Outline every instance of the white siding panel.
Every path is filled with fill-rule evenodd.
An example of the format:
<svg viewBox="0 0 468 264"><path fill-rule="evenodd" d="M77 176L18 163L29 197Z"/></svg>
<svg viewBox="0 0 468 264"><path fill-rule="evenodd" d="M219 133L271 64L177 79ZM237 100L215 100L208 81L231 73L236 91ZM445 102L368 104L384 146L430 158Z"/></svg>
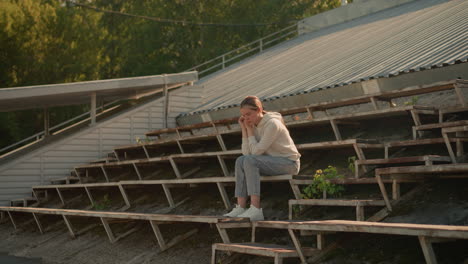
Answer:
<svg viewBox="0 0 468 264"><path fill-rule="evenodd" d="M24 161L24 163L38 163L40 162L40 158L38 157L34 157L32 158L27 159L29 160Z"/></svg>
<svg viewBox="0 0 468 264"><path fill-rule="evenodd" d="M57 151L90 151L88 150L98 151L99 149L98 145L80 145L64 144L66 145L62 145L56 148Z"/></svg>
<svg viewBox="0 0 468 264"><path fill-rule="evenodd" d="M120 140L124 141L129 139L129 133L123 134L124 133L120 134L120 133L118 134L105 134L107 135L103 136L103 139L101 140Z"/></svg>
<svg viewBox="0 0 468 264"><path fill-rule="evenodd" d="M99 139L99 132L96 130L92 133L80 136L80 139Z"/></svg>
<svg viewBox="0 0 468 264"><path fill-rule="evenodd" d="M177 107L171 107L171 111L179 113L183 112L188 109L185 108Z"/></svg>
<svg viewBox="0 0 468 264"><path fill-rule="evenodd" d="M124 122L117 122L113 123L108 126L110 128L129 128L130 126L130 122L131 121L127 120Z"/></svg>
<svg viewBox="0 0 468 264"><path fill-rule="evenodd" d="M49 184L49 179L68 176L75 166L81 165L107 155L116 147L135 143L135 137L145 138L145 133L153 130L162 128L164 123L163 116L163 107L162 98L147 104L104 122L81 132L77 135L72 135L61 144L47 145L36 151L31 155L13 164L11 168L0 171L0 204L4 203L9 204L10 199L27 197L31 196L31 185ZM196 107L202 99L200 95L203 90L198 86L180 89L171 93L169 105L168 122L170 127L175 127L175 118L181 112L185 112Z"/></svg>
<svg viewBox="0 0 468 264"><path fill-rule="evenodd" d="M181 107L187 109L191 109L188 104L191 102L185 101L181 101L183 100L178 101L174 100L175 101L171 101L169 105L170 105L171 108L171 110L173 106L176 106Z"/></svg>
<svg viewBox="0 0 468 264"><path fill-rule="evenodd" d="M87 157L96 155L97 151L90 149L83 148L86 150L76 151L50 151L46 153L45 153L43 157L47 157L51 158L56 157Z"/></svg>
<svg viewBox="0 0 468 264"><path fill-rule="evenodd" d="M69 166L71 165L67 163L56 162L58 163L49 162L45 164L44 163L44 168L57 169L65 169L72 172L73 168Z"/></svg>
<svg viewBox="0 0 468 264"><path fill-rule="evenodd" d="M153 118L152 117L151 122L153 129L156 128L162 128L163 124L163 119L161 118Z"/></svg>
<svg viewBox="0 0 468 264"><path fill-rule="evenodd" d="M17 169L40 169L40 163L25 163L27 162L19 164L13 168Z"/></svg>
<svg viewBox="0 0 468 264"><path fill-rule="evenodd" d="M9 188L21 188L27 190L29 190L29 192L33 192L32 191L31 187L34 186L42 184L37 179L36 181L32 180L34 181L22 182L13 181L9 182L2 182L1 185ZM1 186L0 188L1 190Z"/></svg>
<svg viewBox="0 0 468 264"><path fill-rule="evenodd" d="M131 116L134 118L142 118L147 120L148 117L150 113L147 111L143 111L145 112L139 112Z"/></svg>
<svg viewBox="0 0 468 264"><path fill-rule="evenodd" d="M141 129L143 128L135 128L134 131L134 135L139 137L141 138L145 138L145 136L146 138L145 133L149 131L149 130L145 128Z"/></svg>
<svg viewBox="0 0 468 264"><path fill-rule="evenodd" d="M148 124L146 123L134 123L133 125L134 129L137 128L145 129L148 130L149 128Z"/></svg>
<svg viewBox="0 0 468 264"><path fill-rule="evenodd" d="M36 175L13 176L5 175L1 175L0 178L0 189L4 187L3 182L22 182L20 181L27 182L40 181L40 175L36 174ZM0 193L1 195L1 191Z"/></svg>
<svg viewBox="0 0 468 264"><path fill-rule="evenodd" d="M106 136L110 134L123 134L128 135L129 133L129 128L103 128L102 131L102 135L106 135Z"/></svg>
<svg viewBox="0 0 468 264"><path fill-rule="evenodd" d="M98 153L95 153L95 155L87 157L44 157L43 160L46 163L51 162L56 163L60 162L64 163L73 164L88 163L88 162L99 158L98 155Z"/></svg>
<svg viewBox="0 0 468 264"><path fill-rule="evenodd" d="M108 153L113 152L113 151L116 146L112 145L104 145L102 146L103 156L106 156L107 154Z"/></svg>
<svg viewBox="0 0 468 264"><path fill-rule="evenodd" d="M148 119L146 116L145 118L139 117L132 117L133 122L134 124L137 123L148 123Z"/></svg>
<svg viewBox="0 0 468 264"><path fill-rule="evenodd" d="M103 145L109 146L113 146L116 147L122 145L131 144L133 140L134 143L134 139L132 140L131 141L129 136L128 139L129 140L117 140L103 139Z"/></svg>
<svg viewBox="0 0 468 264"><path fill-rule="evenodd" d="M61 176L65 176L70 174L70 168L66 169L52 169L46 168L48 169L44 169L44 175L45 175L49 176L47 178L54 175Z"/></svg>
<svg viewBox="0 0 468 264"><path fill-rule="evenodd" d="M18 169L14 168L16 169L12 169L5 171L7 172L2 173L2 177L3 175L8 176L15 176L32 175L40 175L40 169Z"/></svg>
<svg viewBox="0 0 468 264"><path fill-rule="evenodd" d="M94 146L98 144L100 142L97 140L79 139L75 139L66 144L69 145L90 145Z"/></svg>
<svg viewBox="0 0 468 264"><path fill-rule="evenodd" d="M153 107L150 108L151 114L154 116L158 115L158 114L162 116L163 115L163 111L162 104L161 106Z"/></svg>
<svg viewBox="0 0 468 264"><path fill-rule="evenodd" d="M7 187L9 188L2 188L1 190L2 194L15 194L19 193L30 194L32 193L32 191L31 187L25 187L11 188Z"/></svg>

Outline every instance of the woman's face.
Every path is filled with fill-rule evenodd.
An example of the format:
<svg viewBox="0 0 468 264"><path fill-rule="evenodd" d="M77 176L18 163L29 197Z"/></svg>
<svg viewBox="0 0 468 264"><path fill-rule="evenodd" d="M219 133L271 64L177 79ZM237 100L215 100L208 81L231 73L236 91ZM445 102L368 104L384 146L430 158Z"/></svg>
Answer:
<svg viewBox="0 0 468 264"><path fill-rule="evenodd" d="M258 109L256 110L253 109L248 107L243 107L240 109L240 113L247 125L254 125L256 124L258 119L259 119L259 115L260 111Z"/></svg>

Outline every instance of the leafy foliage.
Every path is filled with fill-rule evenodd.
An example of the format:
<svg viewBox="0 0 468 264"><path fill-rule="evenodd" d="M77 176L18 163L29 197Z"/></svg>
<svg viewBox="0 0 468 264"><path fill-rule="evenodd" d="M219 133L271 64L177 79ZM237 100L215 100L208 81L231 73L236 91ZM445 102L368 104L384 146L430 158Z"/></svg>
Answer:
<svg viewBox="0 0 468 264"><path fill-rule="evenodd" d="M337 168L333 166L329 166L325 169L321 170L317 170L313 177L313 182L309 185L303 189L303 195L302 193L303 198L308 199L312 199L321 198L324 192L331 195L339 196L344 189L341 185L334 184L329 181L330 179L343 178L344 176L338 173Z"/></svg>

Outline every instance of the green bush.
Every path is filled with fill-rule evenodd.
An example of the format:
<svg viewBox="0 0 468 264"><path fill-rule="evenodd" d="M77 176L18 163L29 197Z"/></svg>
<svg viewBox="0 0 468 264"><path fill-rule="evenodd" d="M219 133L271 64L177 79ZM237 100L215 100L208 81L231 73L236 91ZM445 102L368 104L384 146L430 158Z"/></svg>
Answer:
<svg viewBox="0 0 468 264"><path fill-rule="evenodd" d="M303 189L302 197L306 199L312 199L321 198L324 192L330 195L339 196L344 190L343 186L331 183L329 179L344 178L344 176L338 173L337 168L330 165L325 169L321 170L317 170L313 177L313 182L309 185Z"/></svg>

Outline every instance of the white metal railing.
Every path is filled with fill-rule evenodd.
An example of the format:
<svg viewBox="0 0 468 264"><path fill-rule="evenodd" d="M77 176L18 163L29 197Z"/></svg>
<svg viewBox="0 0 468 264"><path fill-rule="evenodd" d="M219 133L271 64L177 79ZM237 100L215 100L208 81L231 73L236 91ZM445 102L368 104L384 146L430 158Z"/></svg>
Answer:
<svg viewBox="0 0 468 264"><path fill-rule="evenodd" d="M203 75L206 73L212 73L218 70L222 70L229 64L236 62L236 59L240 59L249 54L257 52L261 52L265 49L272 46L273 43L278 42L284 41L293 37L298 34L298 27L296 22L294 24L285 28L254 41L216 57L198 65L191 68L185 71L198 71L199 76Z"/></svg>
<svg viewBox="0 0 468 264"><path fill-rule="evenodd" d="M266 36L223 54L191 68L185 71L198 71L200 76L206 73L213 72L224 69L227 66L235 62L245 56L257 52L255 51L261 52L265 49L272 46L273 43L284 41L298 35L297 23L294 24ZM42 131L22 140L0 149L0 158L4 157L14 152L21 147L34 144L42 140L45 136L45 131ZM91 118L87 118L76 123L73 122L91 114L89 111L79 115L66 121L54 126L49 129L50 132L54 130L62 129L52 134L56 135L73 127L84 122L86 122ZM102 114L115 108L104 110L107 107L117 102L115 100L96 109L101 111ZM67 126L66 125L71 123L71 125Z"/></svg>
<svg viewBox="0 0 468 264"><path fill-rule="evenodd" d="M45 131L41 131L31 136L0 149L0 154L5 153L4 155L0 156L0 158L6 156L12 152L13 152L18 148L23 146L27 144L37 143L37 142L42 140L45 136ZM89 121L90 117L87 118L76 123L73 122L82 118L86 116L90 116L90 111L88 111L61 123L54 126L49 129L49 132L53 135L58 134L81 123ZM97 108L97 111L100 111L99 115L114 109L119 106L112 107L106 110L106 108L113 104L114 104L118 101L115 101L108 103ZM57 130L55 133L51 132ZM71 125L65 126L69 124L72 123ZM11 150L11 152L7 151ZM63 128L60 130L58 129Z"/></svg>

